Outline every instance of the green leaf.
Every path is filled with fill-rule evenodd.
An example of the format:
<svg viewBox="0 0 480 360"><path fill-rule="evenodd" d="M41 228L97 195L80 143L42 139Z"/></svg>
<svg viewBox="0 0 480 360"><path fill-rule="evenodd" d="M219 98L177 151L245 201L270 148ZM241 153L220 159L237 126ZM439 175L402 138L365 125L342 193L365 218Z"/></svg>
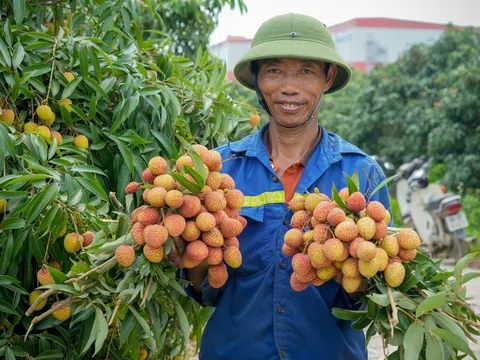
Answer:
<svg viewBox="0 0 480 360"><path fill-rule="evenodd" d="M454 275L458 282L462 281L461 280L461 275L464 268L466 267L468 262L472 260L479 255L480 255L480 251L478 251L468 254L459 260L458 261L455 266L454 271Z"/></svg>
<svg viewBox="0 0 480 360"><path fill-rule="evenodd" d="M406 331L403 344L405 349L405 360L418 360L423 345L424 339L424 330L421 325L416 323L412 323Z"/></svg>
<svg viewBox="0 0 480 360"><path fill-rule="evenodd" d="M443 347L441 343L436 338L432 336L428 336L427 338L426 345L426 359L442 359L444 358L443 351Z"/></svg>
<svg viewBox="0 0 480 360"><path fill-rule="evenodd" d="M338 191L336 187L335 183L332 183L332 194L333 200L337 203L339 207L349 212L351 211L349 209L339 195Z"/></svg>
<svg viewBox="0 0 480 360"><path fill-rule="evenodd" d="M423 300L418 306L416 312L416 317L419 317L428 312L436 308L440 307L448 300L447 296L439 294L437 294L429 297Z"/></svg>
<svg viewBox="0 0 480 360"><path fill-rule="evenodd" d="M64 284L65 282L68 278L63 272L57 269L51 267L47 265L45 265L45 266L52 277L56 284Z"/></svg>
<svg viewBox="0 0 480 360"><path fill-rule="evenodd" d="M13 4L14 18L17 25L20 25L23 21L25 14L26 9L25 0L16 0L12 2L14 3Z"/></svg>
<svg viewBox="0 0 480 360"><path fill-rule="evenodd" d="M445 329L450 331L458 336L466 342L468 342L467 338L465 334L461 328L447 315L442 313L432 313L432 315L435 319L435 322L441 327Z"/></svg>
<svg viewBox="0 0 480 360"><path fill-rule="evenodd" d="M464 284L471 280L480 276L480 272L472 272L462 275L461 280L461 284Z"/></svg>
<svg viewBox="0 0 480 360"><path fill-rule="evenodd" d="M12 61L12 65L13 69L17 69L20 65L22 62L25 56L25 52L23 47L21 43L19 42L18 41L16 45L15 46ZM24 0L20 0L22 1Z"/></svg>
<svg viewBox="0 0 480 360"><path fill-rule="evenodd" d="M469 354L472 358L476 360L477 359L470 348L469 349L468 343L458 336L449 331L442 329L437 328L431 331L436 334L445 342L449 344L456 349L457 349L466 354Z"/></svg>
<svg viewBox="0 0 480 360"><path fill-rule="evenodd" d="M119 128L132 113L138 106L139 102L139 96L138 91L137 93L128 99L125 103L122 108L119 112L111 128L111 131L114 132Z"/></svg>
<svg viewBox="0 0 480 360"><path fill-rule="evenodd" d="M127 341L129 335L137 322L133 313L129 311L126 315L124 320L122 323L120 330L120 344L122 344L126 341Z"/></svg>
<svg viewBox="0 0 480 360"><path fill-rule="evenodd" d="M353 322L351 326L353 330L362 330L369 326L372 321L372 319L371 319L366 316L362 316L362 317Z"/></svg>
<svg viewBox="0 0 480 360"><path fill-rule="evenodd" d="M194 180L197 185L198 185L202 190L205 185L205 178L204 178L195 170L189 166L188 165L184 165L183 168L183 170L189 174Z"/></svg>
<svg viewBox="0 0 480 360"><path fill-rule="evenodd" d="M390 303L390 301L387 294L369 294L371 295L367 295L367 297L377 304L384 307L388 306Z"/></svg>
<svg viewBox="0 0 480 360"><path fill-rule="evenodd" d="M347 182L348 187L349 191L349 194L351 194L359 191L359 187L357 185L353 180L348 174L344 172L344 176ZM358 178L358 175L357 176Z"/></svg>
<svg viewBox="0 0 480 360"><path fill-rule="evenodd" d="M134 174L134 160L131 151L121 140L114 136L110 136L113 138L117 145L123 158L129 169L132 176L133 178Z"/></svg>
<svg viewBox="0 0 480 360"><path fill-rule="evenodd" d="M11 67L11 64L12 62L10 53L6 45L0 37L0 53L5 61L8 67Z"/></svg>
<svg viewBox="0 0 480 360"><path fill-rule="evenodd" d="M90 165L77 165L79 166L74 166L70 168L70 171L74 171L82 173L83 172L90 173L94 173L106 176L106 174L101 170L98 167Z"/></svg>
<svg viewBox="0 0 480 360"><path fill-rule="evenodd" d="M59 350L50 350L43 352L34 358L36 360L40 360L59 359L63 359L65 354L64 353L63 351Z"/></svg>
<svg viewBox="0 0 480 360"><path fill-rule="evenodd" d="M84 81L85 81L88 86L102 95L109 104L111 101L107 94L100 86L96 81L96 80L90 77L85 77Z"/></svg>
<svg viewBox="0 0 480 360"><path fill-rule="evenodd" d="M82 77L87 78L89 74L88 70L89 64L88 55L87 50L85 46L81 46L83 47L80 47L79 55L80 67L80 73Z"/></svg>
<svg viewBox="0 0 480 360"><path fill-rule="evenodd" d="M76 78L65 87L61 95L61 98L64 99L68 98L75 90L76 88L80 83L80 82L84 79L80 76Z"/></svg>
<svg viewBox="0 0 480 360"><path fill-rule="evenodd" d="M332 312L334 316L340 319L345 320L355 320L360 318L363 316L367 315L367 311L359 311L347 310L339 308L332 308Z"/></svg>
<svg viewBox="0 0 480 360"><path fill-rule="evenodd" d="M152 336L151 331L149 326L140 314L131 306L130 305L129 309L133 314L138 322L141 326L148 337L150 337Z"/></svg>
<svg viewBox="0 0 480 360"><path fill-rule="evenodd" d="M191 182L182 175L174 172L170 172L170 175L183 186L189 191L194 194L198 194L202 189L200 186L196 184Z"/></svg>
<svg viewBox="0 0 480 360"><path fill-rule="evenodd" d="M1 256L0 257L0 274L4 274L9 266L11 262L11 253L12 255L14 241L12 232L10 233L8 237L4 242Z"/></svg>
<svg viewBox="0 0 480 360"><path fill-rule="evenodd" d="M372 192L369 197L369 199L377 192L383 187L387 185L390 182L395 179L398 175L396 174L384 180L378 185L377 186Z"/></svg>
<svg viewBox="0 0 480 360"><path fill-rule="evenodd" d="M6 217L0 224L0 230L10 230L23 228L25 225L25 220L21 218L15 217Z"/></svg>
<svg viewBox="0 0 480 360"><path fill-rule="evenodd" d="M81 184L84 188L88 190L95 195L99 197L108 202L108 196L104 190L101 186L97 179L93 178L81 177L76 176L78 177L74 177L75 180Z"/></svg>
<svg viewBox="0 0 480 360"><path fill-rule="evenodd" d="M177 313L180 324L180 328L181 328L183 333L185 344L188 342L190 332L190 328L188 320L184 310L175 298L175 312Z"/></svg>
<svg viewBox="0 0 480 360"><path fill-rule="evenodd" d="M50 285L45 285L38 288L41 289L51 289L56 290L75 296L79 296L81 293L73 288L73 286L65 284L48 284Z"/></svg>
<svg viewBox="0 0 480 360"><path fill-rule="evenodd" d="M6 313L17 316L20 316L20 314L16 311L14 307L8 303L4 301L0 300L0 311L4 313Z"/></svg>
<svg viewBox="0 0 480 360"><path fill-rule="evenodd" d="M29 210L25 215L26 219L26 224L30 224L34 220L42 213L47 206L51 204L54 198L58 195L59 189L57 183L51 183L41 190L33 199L33 201Z"/></svg>
<svg viewBox="0 0 480 360"><path fill-rule="evenodd" d="M159 141L163 148L168 154L170 159L177 159L179 156L178 152L175 145L169 138L155 130L150 130L151 134L153 134Z"/></svg>
<svg viewBox="0 0 480 360"><path fill-rule="evenodd" d="M102 311L97 307L96 308L96 316L97 330L97 334L95 342L95 350L94 355L96 355L101 349L104 343L107 336L108 329L108 325L105 317Z"/></svg>

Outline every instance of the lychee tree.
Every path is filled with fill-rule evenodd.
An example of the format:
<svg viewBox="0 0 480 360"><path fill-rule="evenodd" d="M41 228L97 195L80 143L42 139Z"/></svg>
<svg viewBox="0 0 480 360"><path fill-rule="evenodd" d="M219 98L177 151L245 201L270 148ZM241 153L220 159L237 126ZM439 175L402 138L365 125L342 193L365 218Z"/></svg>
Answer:
<svg viewBox="0 0 480 360"><path fill-rule="evenodd" d="M2 173L0 179L0 357L10 359L20 356L43 358L140 358L149 347L149 356L168 359L184 350L189 337L200 334L209 313L209 309L200 309L185 293L172 263L166 262L158 265L136 264L128 269L105 261L112 258L118 246L129 242L130 213L142 202L141 193L125 195L125 187L132 181L142 182L142 174L150 158L160 154L171 163L184 152L184 144L194 142L213 147L250 129L250 107L235 103L226 93L225 67L200 48L194 60L172 54L171 38L166 33L143 29L139 19L151 18L161 19L150 1L19 1L5 1L0 11L3 21L0 30L0 166ZM67 282L68 278L78 278L88 272L87 282ZM41 285L40 292L32 292Z"/></svg>

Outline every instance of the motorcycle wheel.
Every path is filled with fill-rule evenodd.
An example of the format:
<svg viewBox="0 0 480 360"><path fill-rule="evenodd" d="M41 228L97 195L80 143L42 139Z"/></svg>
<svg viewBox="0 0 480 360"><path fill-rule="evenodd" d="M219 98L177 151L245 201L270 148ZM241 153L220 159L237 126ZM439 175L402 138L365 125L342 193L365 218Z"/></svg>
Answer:
<svg viewBox="0 0 480 360"><path fill-rule="evenodd" d="M459 237L458 234L453 234L452 245L451 253L451 257L456 261L460 260L461 258L465 256L467 251L466 246L466 244L463 238Z"/></svg>

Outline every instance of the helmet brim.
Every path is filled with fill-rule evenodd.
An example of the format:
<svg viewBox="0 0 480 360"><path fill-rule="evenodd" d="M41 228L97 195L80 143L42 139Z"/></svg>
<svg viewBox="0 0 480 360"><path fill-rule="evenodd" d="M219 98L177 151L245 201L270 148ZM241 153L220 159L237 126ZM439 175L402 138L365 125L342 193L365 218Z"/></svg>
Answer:
<svg viewBox="0 0 480 360"><path fill-rule="evenodd" d="M235 65L234 74L237 80L247 88L254 89L252 74L250 68L251 61L279 58L297 58L327 62L338 65L338 72L331 87L326 93L332 93L341 89L346 86L351 77L351 70L348 66L332 47L317 42L296 40L279 40L261 43L251 47L238 63Z"/></svg>

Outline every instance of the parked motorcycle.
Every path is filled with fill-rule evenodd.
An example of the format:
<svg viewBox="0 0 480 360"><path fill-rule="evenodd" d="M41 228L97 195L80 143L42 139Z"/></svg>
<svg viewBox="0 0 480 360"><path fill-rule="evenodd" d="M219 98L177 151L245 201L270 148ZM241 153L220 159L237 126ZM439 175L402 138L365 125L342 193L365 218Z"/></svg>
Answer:
<svg viewBox="0 0 480 360"><path fill-rule="evenodd" d="M397 200L404 226L415 228L422 241L422 246L430 254L448 257L458 260L466 254L466 242L476 240L467 237L465 231L469 224L465 213L462 209L461 199L460 195L446 192L446 187L440 184L429 183L427 172L432 160L426 160L425 157L420 157L408 163L401 165L397 171L397 178L392 190Z"/></svg>

